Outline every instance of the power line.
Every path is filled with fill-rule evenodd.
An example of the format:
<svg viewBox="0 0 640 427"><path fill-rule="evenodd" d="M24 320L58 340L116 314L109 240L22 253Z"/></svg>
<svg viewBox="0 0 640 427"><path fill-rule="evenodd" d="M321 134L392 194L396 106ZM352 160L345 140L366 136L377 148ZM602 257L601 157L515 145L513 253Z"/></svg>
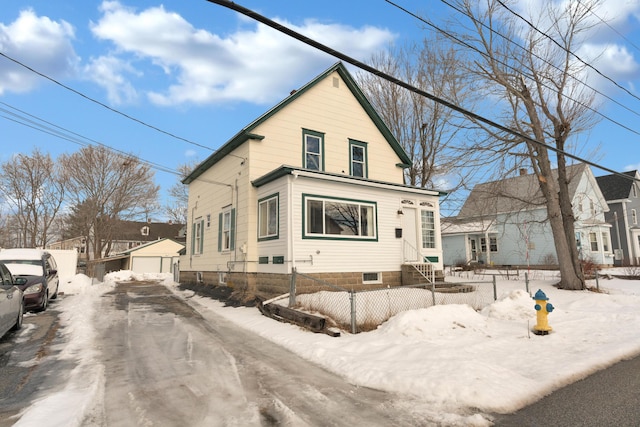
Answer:
<svg viewBox="0 0 640 427"><path fill-rule="evenodd" d="M255 20L295 39L372 74L440 104L462 114L467 117L480 122L517 137L523 140L575 160L579 161L607 172L629 178L625 175L554 147L515 131L507 127L463 108L409 84L362 62L343 53L318 42L270 19L253 11L228 0L206 0L230 9Z"/></svg>
<svg viewBox="0 0 640 427"><path fill-rule="evenodd" d="M38 71L14 58L11 57L0 51L0 56L5 58L46 79L57 85L82 97L83 98L126 118L144 126L171 137L185 142L192 145L212 151L216 151L210 147L203 145L161 129L116 109L102 102L90 97L79 91L69 86L64 84L45 74Z"/></svg>
<svg viewBox="0 0 640 427"><path fill-rule="evenodd" d="M428 25L449 38L454 40L458 43L471 49L483 56L488 57L486 53L446 31L416 14L397 4L390 0L384 0L388 3L407 14ZM640 135L640 131L633 129L628 126L589 106L563 93L563 97L589 110L610 122L637 135ZM462 14L463 14L490 31L511 43L524 50L525 48L512 40L456 7L445 0L440 0L445 4ZM568 74L575 81L588 87L595 92L632 113L640 117L639 113L607 95L588 85L572 75ZM519 70L501 60L493 59L498 63L517 72L523 72ZM551 66L559 70L558 67L532 52L532 55ZM540 84L551 91L556 91L554 88L540 81ZM534 76L523 73L529 78L534 79Z"/></svg>
<svg viewBox="0 0 640 427"><path fill-rule="evenodd" d="M12 106L4 102L0 103L12 110L0 107L0 111L8 115L0 115L0 117L13 122L67 141L85 147L93 145L99 145L126 158L131 158L156 170L178 176L182 178L183 174L176 170L165 166L142 158L142 157L128 153L60 126ZM199 177L195 180L207 183L231 187L231 184L221 182Z"/></svg>
<svg viewBox="0 0 640 427"><path fill-rule="evenodd" d="M580 62L597 73L599 75L612 83L616 86L624 91L635 99L640 100L640 98L624 87L612 79L601 72L590 64L586 62L576 54L563 46L551 37L539 29L532 23L521 15L514 11L506 5L504 3L502 0L495 0L511 13L519 18L529 25L531 28L543 36L547 38L561 49L565 51L575 58Z"/></svg>
<svg viewBox="0 0 640 427"><path fill-rule="evenodd" d="M634 42L630 40L622 34L601 17L592 10L594 9L589 9L590 13L597 18L605 25L608 27L630 45L633 46L636 50L640 51L640 47L637 46ZM581 0L577 0L578 4L582 4Z"/></svg>

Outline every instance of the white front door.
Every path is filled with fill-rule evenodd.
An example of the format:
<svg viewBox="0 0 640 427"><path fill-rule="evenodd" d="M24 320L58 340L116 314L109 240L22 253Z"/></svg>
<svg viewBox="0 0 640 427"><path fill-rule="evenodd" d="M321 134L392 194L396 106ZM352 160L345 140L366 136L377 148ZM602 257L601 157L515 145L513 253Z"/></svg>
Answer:
<svg viewBox="0 0 640 427"><path fill-rule="evenodd" d="M413 250L409 250L405 247L405 258L409 261L421 261L420 252L420 236L417 230L417 209L410 207L402 207L403 217L402 221L403 225L403 239L411 246Z"/></svg>

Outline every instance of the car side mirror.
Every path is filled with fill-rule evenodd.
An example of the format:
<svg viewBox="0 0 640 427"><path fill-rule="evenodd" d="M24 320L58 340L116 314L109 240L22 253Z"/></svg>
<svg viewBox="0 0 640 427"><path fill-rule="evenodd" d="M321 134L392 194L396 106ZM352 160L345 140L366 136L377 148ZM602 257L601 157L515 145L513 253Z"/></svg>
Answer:
<svg viewBox="0 0 640 427"><path fill-rule="evenodd" d="M23 277L15 277L14 280L13 284L19 286L24 285L27 283L27 279Z"/></svg>
<svg viewBox="0 0 640 427"><path fill-rule="evenodd" d="M57 274L57 269L53 269L49 270L49 275L53 275Z"/></svg>

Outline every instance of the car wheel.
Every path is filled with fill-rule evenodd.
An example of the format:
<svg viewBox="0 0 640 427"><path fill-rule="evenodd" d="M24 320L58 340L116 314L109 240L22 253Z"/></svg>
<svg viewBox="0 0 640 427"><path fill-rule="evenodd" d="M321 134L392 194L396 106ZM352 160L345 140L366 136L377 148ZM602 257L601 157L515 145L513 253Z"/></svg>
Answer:
<svg viewBox="0 0 640 427"><path fill-rule="evenodd" d="M43 301L38 311L44 311L47 309L48 305L48 291L44 293L43 300Z"/></svg>
<svg viewBox="0 0 640 427"><path fill-rule="evenodd" d="M23 321L23 315L24 309L23 311L23 306L21 305L16 322L12 328L12 330L18 330L22 327Z"/></svg>

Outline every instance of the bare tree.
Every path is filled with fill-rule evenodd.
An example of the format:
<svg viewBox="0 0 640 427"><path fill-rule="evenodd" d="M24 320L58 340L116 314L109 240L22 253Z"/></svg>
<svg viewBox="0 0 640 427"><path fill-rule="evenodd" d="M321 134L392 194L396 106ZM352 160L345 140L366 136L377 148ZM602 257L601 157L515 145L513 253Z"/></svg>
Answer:
<svg viewBox="0 0 640 427"><path fill-rule="evenodd" d="M50 229L61 207L64 197L64 189L61 183L58 170L50 156L42 153L37 149L30 155L19 154L1 165L0 190L4 195L4 200L10 207L13 219L17 227L18 239L15 246L26 247L45 247L51 238Z"/></svg>
<svg viewBox="0 0 640 427"><path fill-rule="evenodd" d="M532 167L545 202L550 226L552 230L561 276L561 287L569 289L584 289L584 281L575 239L574 219L568 185L571 177L567 175L567 162L564 152L571 149L570 139L594 125L594 95L582 83L586 78L586 66L570 52L577 52L586 31L590 29L593 9L598 5L598 0L588 0L577 2L535 2L530 5L539 9L516 14L509 0L487 0L480 2L469 0L456 0L454 3L466 20L460 20L451 28L452 42L473 54L470 45L477 54L472 61L467 62L467 71L479 96L484 97L498 121L521 134L546 145L536 144L517 136L478 124L482 132L471 149L493 153L501 167L502 175L525 165ZM455 32L455 28L467 28L465 33ZM557 163L557 173L553 172L553 163ZM546 147L557 149L558 154Z"/></svg>
<svg viewBox="0 0 640 427"><path fill-rule="evenodd" d="M180 165L179 165L177 169L180 174L179 181L169 188L169 192L170 202L165 207L165 213L172 222L179 224L186 224L188 217L188 185L183 184L181 181L192 172L198 162L196 160L189 163Z"/></svg>
<svg viewBox="0 0 640 427"><path fill-rule="evenodd" d="M458 165L462 164L467 151L458 151L454 145L460 129L456 124L460 118L452 110L422 96L411 92L392 83L367 73L358 73L357 78L362 90L412 160L412 166L405 171L405 182L411 185L437 187L442 187L438 180L447 179L447 189L455 188L457 179L452 179ZM453 102L462 102L466 97L465 77L461 72L458 56L454 50L446 48L437 40L426 40L420 45L412 44L382 52L373 56L370 62L372 66L407 82L416 87Z"/></svg>
<svg viewBox="0 0 640 427"><path fill-rule="evenodd" d="M108 256L113 239L117 236L117 224L119 220L132 220L148 214L148 207L156 205L159 188L153 181L153 173L149 166L141 163L138 159L132 156L127 157L100 146L88 146L70 155L63 155L60 160L65 174L68 193L80 217L78 221L88 235L86 237L91 246L93 258Z"/></svg>

